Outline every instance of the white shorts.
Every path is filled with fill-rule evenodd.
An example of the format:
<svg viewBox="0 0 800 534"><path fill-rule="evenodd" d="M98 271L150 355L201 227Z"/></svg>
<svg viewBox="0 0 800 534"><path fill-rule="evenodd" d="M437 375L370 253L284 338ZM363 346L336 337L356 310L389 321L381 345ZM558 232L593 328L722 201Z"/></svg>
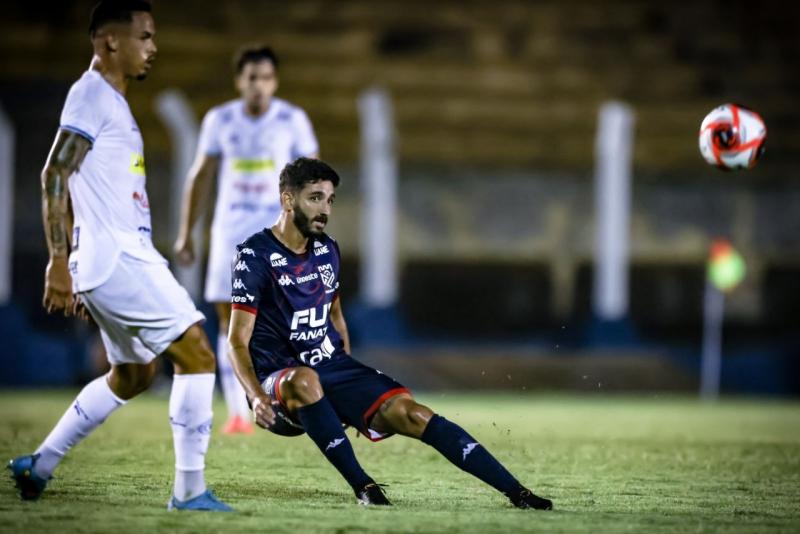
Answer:
<svg viewBox="0 0 800 534"><path fill-rule="evenodd" d="M98 287L80 294L82 301L100 328L108 359L112 365L125 363L146 364L162 353L191 326L205 320L205 316L197 310L187 291L179 284L165 263L148 263L122 253L109 279Z"/></svg>
<svg viewBox="0 0 800 534"><path fill-rule="evenodd" d="M227 303L231 302L232 286L232 263L236 250L236 246L251 236L267 227L271 227L277 220L280 214L280 206L276 205L273 209L258 217L254 216L246 225L238 224L227 225L224 232L216 231L212 228L204 295L206 301L212 303Z"/></svg>

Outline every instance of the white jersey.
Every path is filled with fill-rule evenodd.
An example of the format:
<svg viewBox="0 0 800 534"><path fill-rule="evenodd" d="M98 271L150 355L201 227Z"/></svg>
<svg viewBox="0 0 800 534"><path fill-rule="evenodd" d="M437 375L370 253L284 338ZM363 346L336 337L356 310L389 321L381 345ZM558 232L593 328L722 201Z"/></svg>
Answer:
<svg viewBox="0 0 800 534"><path fill-rule="evenodd" d="M201 153L220 158L216 204L212 226L212 239L232 240L235 244L277 221L280 214L279 175L284 166L300 157L318 153L318 145L311 123L303 110L279 98L273 98L267 111L259 117L252 117L246 113L242 100L229 101L210 110L203 120L198 149ZM224 261L229 262L235 250L231 248Z"/></svg>
<svg viewBox="0 0 800 534"><path fill-rule="evenodd" d="M99 286L110 277L122 252L146 263L167 263L152 244L150 211L145 185L146 181L141 134L124 96L111 86L97 71L89 70L71 87L61 115L60 128L77 133L90 141L92 145L79 168L70 178L68 183L74 215L72 246L69 262L75 292L87 291Z"/></svg>
<svg viewBox="0 0 800 534"><path fill-rule="evenodd" d="M231 261L237 245L253 234L274 224L280 215L279 176L282 169L298 157L315 155L319 150L311 123L303 110L281 99L273 98L266 113L256 118L247 115L242 100L230 101L210 110L204 118L198 148L199 153L220 158L216 206L211 231L211 242L204 298L210 302L229 302L231 297Z"/></svg>

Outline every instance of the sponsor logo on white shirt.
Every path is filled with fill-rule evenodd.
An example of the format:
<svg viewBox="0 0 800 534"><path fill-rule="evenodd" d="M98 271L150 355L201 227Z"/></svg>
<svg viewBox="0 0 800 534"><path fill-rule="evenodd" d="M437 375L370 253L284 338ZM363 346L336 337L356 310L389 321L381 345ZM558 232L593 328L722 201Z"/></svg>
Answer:
<svg viewBox="0 0 800 534"><path fill-rule="evenodd" d="M270 262L273 267L278 267L287 266L287 259L280 254L276 252L270 255Z"/></svg>

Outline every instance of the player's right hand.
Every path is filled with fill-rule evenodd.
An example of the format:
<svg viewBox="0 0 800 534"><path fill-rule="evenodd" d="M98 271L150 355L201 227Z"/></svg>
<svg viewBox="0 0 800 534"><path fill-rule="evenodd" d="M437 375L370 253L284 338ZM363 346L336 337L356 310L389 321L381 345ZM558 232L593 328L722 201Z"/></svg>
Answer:
<svg viewBox="0 0 800 534"><path fill-rule="evenodd" d="M275 422L275 413L271 406L272 400L269 395L261 394L252 399L251 403L254 421L255 424L265 429L269 429Z"/></svg>
<svg viewBox="0 0 800 534"><path fill-rule="evenodd" d="M62 310L65 316L72 315L74 308L74 300L72 290L72 282L66 257L56 257L50 259L47 266L45 276L45 284L43 300L43 305L49 314L55 311Z"/></svg>
<svg viewBox="0 0 800 534"><path fill-rule="evenodd" d="M174 250L175 257L178 263L182 265L189 265L193 263L195 258L194 252L193 241L191 235L179 236L176 241L173 248Z"/></svg>

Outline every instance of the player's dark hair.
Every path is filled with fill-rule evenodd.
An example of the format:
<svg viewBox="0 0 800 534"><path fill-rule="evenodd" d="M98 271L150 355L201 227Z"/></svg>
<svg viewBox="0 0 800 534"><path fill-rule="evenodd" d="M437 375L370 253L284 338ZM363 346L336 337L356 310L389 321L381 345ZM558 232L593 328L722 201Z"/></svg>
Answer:
<svg viewBox="0 0 800 534"><path fill-rule="evenodd" d="M249 45L238 50L234 57L234 69L237 76L241 73L247 63L255 63L266 60L270 61L277 72L279 65L278 57L272 49L263 45Z"/></svg>
<svg viewBox="0 0 800 534"><path fill-rule="evenodd" d="M330 181L336 188L339 184L340 178L334 169L324 162L316 159L301 157L286 166L281 172L279 182L279 188L281 193L288 191L300 191L306 184L313 183L317 183L323 181Z"/></svg>
<svg viewBox="0 0 800 534"><path fill-rule="evenodd" d="M150 2L143 0L102 0L93 7L90 17L89 34L93 39L96 33L100 28L109 23L120 22L118 23L132 22L134 12L151 12L151 6Z"/></svg>

